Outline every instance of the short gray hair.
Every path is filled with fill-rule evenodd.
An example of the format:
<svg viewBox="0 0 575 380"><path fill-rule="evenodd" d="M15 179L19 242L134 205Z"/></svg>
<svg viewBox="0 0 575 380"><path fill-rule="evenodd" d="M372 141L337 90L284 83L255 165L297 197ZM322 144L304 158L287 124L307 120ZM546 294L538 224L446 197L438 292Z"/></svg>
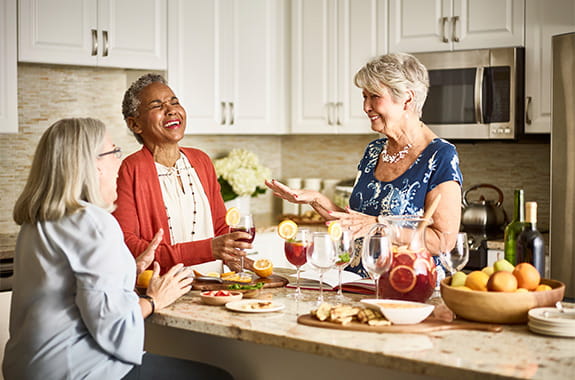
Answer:
<svg viewBox="0 0 575 380"><path fill-rule="evenodd" d="M416 58L410 54L402 53L392 53L374 58L364 65L356 74L354 78L354 82L357 87L364 89L371 93L381 95L387 87L395 100L401 100L406 91L410 90L414 92L414 96L412 108L420 116L427 96L429 85L429 77L428 72L424 65Z"/></svg>
<svg viewBox="0 0 575 380"><path fill-rule="evenodd" d="M131 85L125 92L122 103L122 112L125 121L130 117L138 117L138 108L140 104L139 96L143 89L153 83L158 82L167 85L167 82L163 76L159 74L148 73L140 77L134 82ZM140 144L143 144L143 140L139 134L134 133L135 137Z"/></svg>
<svg viewBox="0 0 575 380"><path fill-rule="evenodd" d="M57 121L46 130L39 141L33 160L28 179L23 191L16 202L13 213L13 218L18 225L37 222L58 220L84 207L78 201L82 200L104 208L112 206L105 203L100 192L99 180L96 167L96 161L99 150L103 144L106 128L103 122L90 118L72 118Z"/></svg>

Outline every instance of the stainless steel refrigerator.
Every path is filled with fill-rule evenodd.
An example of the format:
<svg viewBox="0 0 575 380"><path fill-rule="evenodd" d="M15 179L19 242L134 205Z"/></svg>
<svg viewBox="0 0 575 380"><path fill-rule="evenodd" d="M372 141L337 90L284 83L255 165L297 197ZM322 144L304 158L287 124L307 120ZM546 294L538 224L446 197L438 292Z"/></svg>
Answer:
<svg viewBox="0 0 575 380"><path fill-rule="evenodd" d="M553 92L551 148L551 203L550 226L550 245L551 277L566 283L565 297L571 300L575 299L575 32L552 36L553 60Z"/></svg>

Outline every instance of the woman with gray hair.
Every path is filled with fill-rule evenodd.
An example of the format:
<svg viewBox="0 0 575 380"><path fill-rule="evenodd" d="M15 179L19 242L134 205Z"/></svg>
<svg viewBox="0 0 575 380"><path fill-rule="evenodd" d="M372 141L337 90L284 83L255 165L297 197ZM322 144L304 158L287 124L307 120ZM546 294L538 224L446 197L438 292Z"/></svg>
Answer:
<svg viewBox="0 0 575 380"><path fill-rule="evenodd" d="M429 86L427 69L412 55L401 53L382 55L370 61L357 72L354 79L355 85L363 90L363 109L370 121L372 130L385 136L369 143L360 162L348 209L342 209L317 191L292 189L274 180L266 183L277 196L292 202L309 204L328 220L340 219L342 227L351 229L356 236L360 236L382 216L397 215L421 215L437 196L441 195L440 202L433 216L433 223L426 234L426 245L434 255L439 252L439 239L442 232L459 230L462 179L457 152L453 145L434 134L420 119ZM367 275L358 262L347 268Z"/></svg>
<svg viewBox="0 0 575 380"><path fill-rule="evenodd" d="M174 266L163 276L159 276L159 265L154 261L154 272L145 295L139 297L134 290L137 272L134 259L124 243L121 229L111 214L116 196L116 179L122 151L110 141L102 121L87 119L61 119L46 130L39 142L25 188L15 204L13 215L15 222L21 226L15 249L15 267L10 319L10 338L7 344L3 364L5 379L119 379L127 375L129 379L161 378L157 373L170 373L170 378L210 378L231 379L224 371L207 365L144 353L144 318L169 305L192 288L190 274L179 265Z"/></svg>

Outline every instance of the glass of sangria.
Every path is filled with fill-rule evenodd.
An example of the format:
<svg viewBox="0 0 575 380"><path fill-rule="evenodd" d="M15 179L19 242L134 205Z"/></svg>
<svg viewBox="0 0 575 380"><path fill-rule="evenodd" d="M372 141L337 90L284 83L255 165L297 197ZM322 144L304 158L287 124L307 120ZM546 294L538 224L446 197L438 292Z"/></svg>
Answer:
<svg viewBox="0 0 575 380"><path fill-rule="evenodd" d="M301 266L307 262L307 251L311 244L311 230L299 228L293 238L284 240L284 250L286 258L290 263L296 267L297 277L295 292L287 295L289 298L302 299L302 293L300 287L300 274Z"/></svg>
<svg viewBox="0 0 575 380"><path fill-rule="evenodd" d="M425 226L431 224L431 220L426 220L419 216L389 216L384 219L389 226L392 239L392 259L390 269L381 275L379 286L383 298L407 300L421 302L427 301L433 293L436 283L437 274L434 261L425 244Z"/></svg>
<svg viewBox="0 0 575 380"><path fill-rule="evenodd" d="M252 215L248 214L249 215L241 215L237 223L230 225L229 228L230 233L241 231L242 232L246 232L252 237L248 238L241 238L236 240L252 244L251 243L254 241L256 233L255 224ZM252 278L250 274L244 272L244 256L241 256L241 271L239 274L239 276L245 279L249 278L250 279Z"/></svg>

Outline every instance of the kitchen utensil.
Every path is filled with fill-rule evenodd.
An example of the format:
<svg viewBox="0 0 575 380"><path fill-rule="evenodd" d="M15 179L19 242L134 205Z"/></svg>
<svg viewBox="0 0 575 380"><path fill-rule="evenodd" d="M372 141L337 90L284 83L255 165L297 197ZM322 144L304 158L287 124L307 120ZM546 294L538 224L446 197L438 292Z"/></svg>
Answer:
<svg viewBox="0 0 575 380"><path fill-rule="evenodd" d="M507 223L507 216L502 206L503 200L503 192L496 186L489 184L476 184L464 191L463 198L463 207L461 221L465 231L488 231L492 232L500 230ZM468 198L469 193L482 188L488 188L494 190L498 193L498 200L485 199L482 194L478 201L470 201Z"/></svg>

